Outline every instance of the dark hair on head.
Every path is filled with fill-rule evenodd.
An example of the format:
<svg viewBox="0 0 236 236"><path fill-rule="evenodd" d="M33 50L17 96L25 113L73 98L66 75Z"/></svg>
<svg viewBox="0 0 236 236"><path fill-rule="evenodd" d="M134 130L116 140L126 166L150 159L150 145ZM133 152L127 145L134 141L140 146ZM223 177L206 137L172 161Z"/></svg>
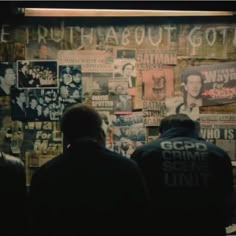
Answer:
<svg viewBox="0 0 236 236"><path fill-rule="evenodd" d="M205 77L200 71L196 70L188 70L183 72L182 72L181 76L182 80L182 82L186 84L188 81L187 81L189 76L195 75L200 77L201 79L202 84L204 83Z"/></svg>
<svg viewBox="0 0 236 236"><path fill-rule="evenodd" d="M76 68L77 69L73 69L73 74L81 74L82 76L82 74L81 70Z"/></svg>
<svg viewBox="0 0 236 236"><path fill-rule="evenodd" d="M0 67L0 75L1 77L5 77L6 70L9 69L13 69L13 65L7 64L2 64L1 62Z"/></svg>
<svg viewBox="0 0 236 236"><path fill-rule="evenodd" d="M33 100L36 100L38 103L38 100L36 96L32 95L30 96L29 97L29 102Z"/></svg>
<svg viewBox="0 0 236 236"><path fill-rule="evenodd" d="M195 128L195 123L188 115L180 113L181 114L178 114L170 115L161 120L160 125L160 132L161 134L168 130L172 128L178 128L182 127L183 128L187 128L194 131L192 132L195 132L196 126Z"/></svg>
<svg viewBox="0 0 236 236"><path fill-rule="evenodd" d="M129 63L124 64L122 68L122 70L123 72L125 68L129 65L133 66L132 67L132 69L134 69L134 65L132 63L128 62Z"/></svg>
<svg viewBox="0 0 236 236"><path fill-rule="evenodd" d="M11 91L12 95L13 93L15 98L20 97L20 94L24 93L25 95L25 91L20 89L12 88Z"/></svg>
<svg viewBox="0 0 236 236"><path fill-rule="evenodd" d="M87 105L81 104L77 104L68 108L63 115L62 119L61 120L61 130L64 134L65 137L70 143L76 140L76 139L88 137L93 138L98 138L100 134L101 131L102 121L101 117L97 111L93 108Z"/></svg>

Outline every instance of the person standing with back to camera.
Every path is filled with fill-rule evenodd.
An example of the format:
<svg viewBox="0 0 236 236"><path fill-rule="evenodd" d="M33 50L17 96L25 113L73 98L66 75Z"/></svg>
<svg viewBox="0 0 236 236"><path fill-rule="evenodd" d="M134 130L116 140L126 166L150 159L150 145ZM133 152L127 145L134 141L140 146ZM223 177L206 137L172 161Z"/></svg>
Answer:
<svg viewBox="0 0 236 236"><path fill-rule="evenodd" d="M226 236L225 227L231 224L233 209L235 202L233 194L233 182L232 165L229 157L224 150L211 143L207 142L198 136L200 128L196 126L196 122L192 120L185 114L175 114L167 117L160 121L160 128L161 137L156 140L139 148L132 154L131 159L135 160L143 171L148 186L150 191L152 204L152 216L150 220L151 224L150 228L159 235L164 236L180 235L189 236Z"/></svg>
<svg viewBox="0 0 236 236"><path fill-rule="evenodd" d="M11 236L26 235L26 180L24 164L20 159L16 157L0 151L0 199L1 203L0 226L0 235L5 236Z"/></svg>
<svg viewBox="0 0 236 236"><path fill-rule="evenodd" d="M82 104L78 104L70 107L64 114L61 120L61 127L66 143L64 152L44 165L33 175L30 190L31 208L33 222L32 227L32 233L42 235L48 234L79 235L122 235L134 233L141 233L145 218L144 217L148 208L149 197L143 177L140 170L135 162L119 155L105 148L105 136L102 128L102 119L97 111L90 107Z"/></svg>

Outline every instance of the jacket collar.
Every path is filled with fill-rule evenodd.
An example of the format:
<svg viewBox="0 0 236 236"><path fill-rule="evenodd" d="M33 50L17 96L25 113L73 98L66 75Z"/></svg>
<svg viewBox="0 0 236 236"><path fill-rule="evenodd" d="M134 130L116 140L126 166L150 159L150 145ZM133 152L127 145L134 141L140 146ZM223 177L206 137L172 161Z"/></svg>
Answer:
<svg viewBox="0 0 236 236"><path fill-rule="evenodd" d="M160 137L161 138L167 138L182 137L186 137L198 139L203 139L201 138L197 135L197 133L192 130L188 128L179 127L177 128L173 128L169 129L163 133Z"/></svg>

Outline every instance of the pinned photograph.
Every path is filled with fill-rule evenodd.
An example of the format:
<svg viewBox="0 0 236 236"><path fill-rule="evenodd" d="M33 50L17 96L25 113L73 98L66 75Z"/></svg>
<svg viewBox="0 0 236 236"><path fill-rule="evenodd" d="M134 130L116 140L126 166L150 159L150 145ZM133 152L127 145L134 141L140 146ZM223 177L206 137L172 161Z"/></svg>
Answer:
<svg viewBox="0 0 236 236"><path fill-rule="evenodd" d="M21 61L17 61L17 87L20 88L54 88L58 87L57 72L57 62L55 61L39 61L23 60L19 60Z"/></svg>

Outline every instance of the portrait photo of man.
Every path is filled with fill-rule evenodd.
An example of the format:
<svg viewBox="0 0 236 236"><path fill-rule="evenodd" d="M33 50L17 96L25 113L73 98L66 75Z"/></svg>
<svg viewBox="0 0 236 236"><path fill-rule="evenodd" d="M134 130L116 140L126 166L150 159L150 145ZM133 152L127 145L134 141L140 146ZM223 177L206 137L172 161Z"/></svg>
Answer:
<svg viewBox="0 0 236 236"><path fill-rule="evenodd" d="M13 65L1 63L0 66L0 96L9 96L10 94L11 88L16 85L16 76L15 69L14 71Z"/></svg>
<svg viewBox="0 0 236 236"><path fill-rule="evenodd" d="M134 72L135 68L133 64L128 62L129 63L124 64L122 68L123 78L128 80L128 87L131 88L136 86L136 77L134 76Z"/></svg>
<svg viewBox="0 0 236 236"><path fill-rule="evenodd" d="M201 72L192 70L193 71L189 70L187 72L183 71L181 77L183 89L183 103L179 104L176 108L176 113L183 113L188 114L191 118L195 120L199 118L199 107L203 105L203 99L202 94L205 77L204 76Z"/></svg>

